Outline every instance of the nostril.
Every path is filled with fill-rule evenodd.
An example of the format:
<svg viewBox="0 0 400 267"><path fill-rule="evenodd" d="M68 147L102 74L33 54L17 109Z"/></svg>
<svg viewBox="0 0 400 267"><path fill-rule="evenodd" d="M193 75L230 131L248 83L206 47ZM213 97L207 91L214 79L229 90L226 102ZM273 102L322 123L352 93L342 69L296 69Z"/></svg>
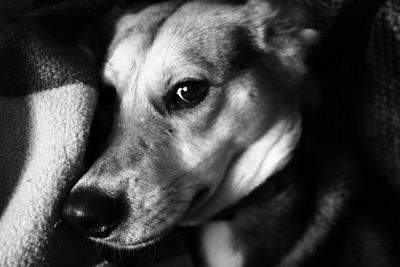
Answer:
<svg viewBox="0 0 400 267"><path fill-rule="evenodd" d="M67 221L79 232L90 237L103 238L109 236L113 230L117 228L121 221L123 216L122 201L118 198L111 197L99 191L86 189L73 191L65 203L63 210L63 214Z"/></svg>

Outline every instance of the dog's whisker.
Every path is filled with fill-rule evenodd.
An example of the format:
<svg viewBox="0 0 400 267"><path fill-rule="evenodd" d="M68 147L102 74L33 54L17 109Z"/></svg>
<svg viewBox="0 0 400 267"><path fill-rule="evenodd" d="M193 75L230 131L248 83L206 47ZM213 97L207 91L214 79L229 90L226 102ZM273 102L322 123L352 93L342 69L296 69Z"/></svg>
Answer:
<svg viewBox="0 0 400 267"><path fill-rule="evenodd" d="M166 185L165 186L161 188L161 190L165 190L166 188L170 188L172 187L178 182L182 180L189 174L193 173L193 171L201 167L205 164L210 162L214 160L214 158L212 157L205 157L201 162L196 165L185 171ZM218 154L222 151L226 149L223 147L219 147L215 149L209 154L212 155Z"/></svg>
<svg viewBox="0 0 400 267"><path fill-rule="evenodd" d="M180 192L194 188L206 186L208 186L211 184L207 183L199 183L197 184L191 185L186 187L178 188L172 192L174 192L174 194L180 193Z"/></svg>
<svg viewBox="0 0 400 267"><path fill-rule="evenodd" d="M186 211L186 207L181 209L178 209L178 207L174 207L174 208L167 209L165 210L165 214L166 216L164 217L168 217L172 214L182 214Z"/></svg>
<svg viewBox="0 0 400 267"><path fill-rule="evenodd" d="M179 176L178 177L174 179L166 185L160 188L162 189L159 190L163 191L170 188L174 187L176 183L182 180L182 178L183 178L185 177L181 175Z"/></svg>

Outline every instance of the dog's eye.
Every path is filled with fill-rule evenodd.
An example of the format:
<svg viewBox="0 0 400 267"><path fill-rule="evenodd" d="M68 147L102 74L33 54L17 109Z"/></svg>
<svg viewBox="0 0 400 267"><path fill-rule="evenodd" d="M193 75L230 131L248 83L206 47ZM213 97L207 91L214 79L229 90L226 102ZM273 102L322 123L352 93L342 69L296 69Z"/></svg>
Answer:
<svg viewBox="0 0 400 267"><path fill-rule="evenodd" d="M209 85L205 82L199 81L189 81L178 84L174 90L174 95L170 104L170 109L178 109L189 108L194 106L198 104L205 98L207 94L209 89Z"/></svg>

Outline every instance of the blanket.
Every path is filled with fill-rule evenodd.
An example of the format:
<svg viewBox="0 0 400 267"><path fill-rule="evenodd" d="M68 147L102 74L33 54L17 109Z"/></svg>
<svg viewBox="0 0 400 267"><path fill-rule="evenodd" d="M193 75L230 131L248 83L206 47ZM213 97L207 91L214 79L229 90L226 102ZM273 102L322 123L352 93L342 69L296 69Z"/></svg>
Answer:
<svg viewBox="0 0 400 267"><path fill-rule="evenodd" d="M90 243L84 242L60 221L60 204L82 171L83 158L97 98L96 88L98 83L96 71L84 54L76 45L80 32L89 23L104 13L108 5L106 1L65 1L61 4L54 1L0 1L0 172L0 266L83 266L94 263L96 254Z"/></svg>
<svg viewBox="0 0 400 267"><path fill-rule="evenodd" d="M325 129L343 141L348 148L353 150L357 159L361 162L365 171L363 179L372 185L377 184L385 185L396 194L400 193L400 75L400 2L395 0L368 0L364 1L354 0L320 0L316 1L306 0L295 0L307 6L314 16L318 29L322 32L324 40L315 64L315 72L322 87L323 110L321 116L325 122Z"/></svg>
<svg viewBox="0 0 400 267"><path fill-rule="evenodd" d="M320 113L322 127L325 133L345 144L348 149L353 150L357 161L362 164L365 171L363 179L372 185L377 184L385 185L396 194L400 193L400 20L400 2L395 0L293 0L308 8L313 16L318 30L321 31L322 43L318 50L314 64L314 71L321 87L322 101Z"/></svg>

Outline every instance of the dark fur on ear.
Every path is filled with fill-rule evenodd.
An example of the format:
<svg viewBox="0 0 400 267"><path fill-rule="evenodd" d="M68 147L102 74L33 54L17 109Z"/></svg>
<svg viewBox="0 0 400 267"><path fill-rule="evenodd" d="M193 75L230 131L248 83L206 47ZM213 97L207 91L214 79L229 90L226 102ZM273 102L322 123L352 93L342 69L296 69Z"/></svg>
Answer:
<svg viewBox="0 0 400 267"><path fill-rule="evenodd" d="M247 5L248 16L257 31L256 35L262 43L266 44L275 48L286 49L292 48L292 50L286 52L294 52L294 48L301 49L308 48L316 42L317 38L317 33L313 28L312 30L311 22L305 10L299 6L291 4L284 4L280 1L274 0L249 0L246 5Z"/></svg>
<svg viewBox="0 0 400 267"><path fill-rule="evenodd" d="M319 102L319 95L316 84L312 78L312 74L307 70L309 66L309 57L310 53L319 40L317 31L313 29L312 22L305 9L297 5L291 4L285 4L280 0L247 0L246 7L247 17L252 25L253 35L256 39L256 45L262 50L267 53L273 54L286 69L285 79L291 79L295 83L300 85L301 89L297 92L302 94L302 105L305 110L315 110Z"/></svg>

